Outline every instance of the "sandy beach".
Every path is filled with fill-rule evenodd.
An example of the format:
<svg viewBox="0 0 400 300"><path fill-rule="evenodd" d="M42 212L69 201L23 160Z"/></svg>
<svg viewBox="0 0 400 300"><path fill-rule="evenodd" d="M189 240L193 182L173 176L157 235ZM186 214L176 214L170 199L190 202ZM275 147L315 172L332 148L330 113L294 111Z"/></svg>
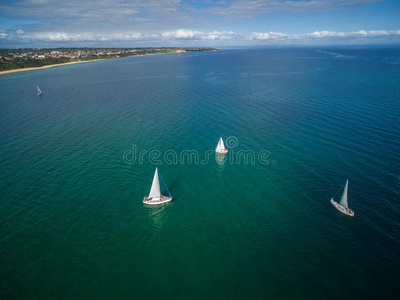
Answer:
<svg viewBox="0 0 400 300"><path fill-rule="evenodd" d="M0 75L18 72L22 72L27 71L45 69L60 66L68 65L73 64L90 62L102 60L104 59L96 59L98 60L82 61L77 61L65 63L49 65L47 65L40 67L25 68L9 70L5 71L0 71Z"/></svg>
<svg viewBox="0 0 400 300"><path fill-rule="evenodd" d="M45 69L60 66L68 65L73 64L90 62L103 60L108 59L114 59L112 58L106 58L104 59L99 59L83 61L77 61L65 63L49 65L47 65L40 67L25 68L9 70L4 71L0 71L0 75L18 72L22 72L27 71ZM187 51L179 49L170 53L184 53ZM153 55L151 54L142 54L140 55L134 55L134 56ZM152 53L155 54L159 54L157 53Z"/></svg>

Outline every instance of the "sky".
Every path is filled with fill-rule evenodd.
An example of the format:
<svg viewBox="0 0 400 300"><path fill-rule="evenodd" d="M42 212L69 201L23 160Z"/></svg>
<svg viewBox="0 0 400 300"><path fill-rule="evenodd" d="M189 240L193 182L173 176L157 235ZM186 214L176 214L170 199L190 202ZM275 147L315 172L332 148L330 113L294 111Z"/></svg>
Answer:
<svg viewBox="0 0 400 300"><path fill-rule="evenodd" d="M0 0L0 48L93 47L193 47L287 45L325 45L392 44L400 44L400 0L272 0Z"/></svg>

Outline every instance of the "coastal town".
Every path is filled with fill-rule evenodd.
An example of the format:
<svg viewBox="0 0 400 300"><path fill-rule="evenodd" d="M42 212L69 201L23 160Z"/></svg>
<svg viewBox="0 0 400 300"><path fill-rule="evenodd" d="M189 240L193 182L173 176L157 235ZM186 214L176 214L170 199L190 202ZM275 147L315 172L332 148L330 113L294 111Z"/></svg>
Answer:
<svg viewBox="0 0 400 300"><path fill-rule="evenodd" d="M17 69L32 68L71 62L87 61L101 59L107 59L131 56L167 53L201 52L206 51L217 51L217 49L209 48L162 48L70 48L22 49L0 49L0 71L4 71Z"/></svg>

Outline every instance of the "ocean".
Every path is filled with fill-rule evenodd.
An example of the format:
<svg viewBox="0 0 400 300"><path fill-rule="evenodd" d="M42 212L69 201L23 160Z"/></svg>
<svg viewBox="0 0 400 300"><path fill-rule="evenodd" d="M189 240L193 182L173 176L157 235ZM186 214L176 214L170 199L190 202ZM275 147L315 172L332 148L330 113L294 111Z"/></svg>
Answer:
<svg viewBox="0 0 400 300"><path fill-rule="evenodd" d="M148 55L62 66L40 70L0 75L0 299L349 299L397 299L400 295L400 135L400 47L389 46L375 47L334 47L231 49L212 52ZM142 203L143 197L148 195L156 166L174 199L166 205L152 207ZM347 178L349 182L349 207L356 212L353 218L340 213L329 202L333 196L338 202ZM224 156L216 156L214 150L221 136L229 152ZM36 96L36 84L44 94ZM163 195L168 192L161 181Z"/></svg>

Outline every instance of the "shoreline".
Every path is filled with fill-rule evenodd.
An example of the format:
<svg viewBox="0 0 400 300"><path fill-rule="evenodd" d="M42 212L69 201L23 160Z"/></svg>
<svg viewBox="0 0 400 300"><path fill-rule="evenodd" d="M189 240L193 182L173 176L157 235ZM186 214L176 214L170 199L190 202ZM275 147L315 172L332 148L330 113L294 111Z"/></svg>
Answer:
<svg viewBox="0 0 400 300"><path fill-rule="evenodd" d="M103 60L105 59L97 59L95 60L80 61L76 61L70 62L57 64L47 65L39 67L22 68L18 69L8 70L4 71L0 71L0 75L13 73L20 72L36 70L52 68L53 67L68 65L73 64L83 63Z"/></svg>
<svg viewBox="0 0 400 300"><path fill-rule="evenodd" d="M114 58L104 58L91 60L81 61L76 61L64 63L48 65L37 67L24 68L8 70L4 71L0 71L0 76L6 74L14 73L19 72L30 71L35 70L46 69L54 67L67 65L74 64L91 62L104 60L120 58L118 57ZM162 52L160 53L143 54L135 55L131 55L134 56L141 56L157 54L163 54ZM169 53L184 53L187 51L183 50L178 50Z"/></svg>

